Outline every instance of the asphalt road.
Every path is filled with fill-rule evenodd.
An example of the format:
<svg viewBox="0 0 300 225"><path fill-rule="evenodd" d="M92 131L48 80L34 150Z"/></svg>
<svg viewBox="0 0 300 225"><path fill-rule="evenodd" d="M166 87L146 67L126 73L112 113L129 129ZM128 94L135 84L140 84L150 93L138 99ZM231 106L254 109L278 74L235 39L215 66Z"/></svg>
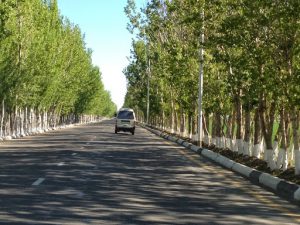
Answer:
<svg viewBox="0 0 300 225"><path fill-rule="evenodd" d="M218 225L227 224L270 224L275 225L300 224L300 208L275 196L270 192L252 184L243 178L212 163L198 155L182 147L160 138L146 130L138 127L134 136L129 133L122 133L114 134L113 121L104 121L97 124L80 126L0 143L0 224L7 224L150 224L214 224Z"/></svg>

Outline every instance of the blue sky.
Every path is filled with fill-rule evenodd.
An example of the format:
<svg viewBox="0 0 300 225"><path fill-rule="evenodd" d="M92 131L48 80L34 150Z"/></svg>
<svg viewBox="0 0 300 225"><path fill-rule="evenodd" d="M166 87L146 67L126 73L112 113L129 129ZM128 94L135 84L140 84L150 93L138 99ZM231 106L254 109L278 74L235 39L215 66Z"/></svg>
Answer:
<svg viewBox="0 0 300 225"><path fill-rule="evenodd" d="M124 7L126 6L127 0L58 0L58 5L61 15L68 18L73 23L79 25L83 34L85 34L85 40L87 47L93 49L92 61L93 59L93 64L99 66L102 74L102 79L106 90L110 91L112 99L117 105L119 109L123 104L126 91L126 79L122 72L124 68L128 65L128 61L126 57L130 56L131 41L133 37L127 30L126 28L128 20L124 12ZM146 4L146 0L136 0L137 7L141 7Z"/></svg>

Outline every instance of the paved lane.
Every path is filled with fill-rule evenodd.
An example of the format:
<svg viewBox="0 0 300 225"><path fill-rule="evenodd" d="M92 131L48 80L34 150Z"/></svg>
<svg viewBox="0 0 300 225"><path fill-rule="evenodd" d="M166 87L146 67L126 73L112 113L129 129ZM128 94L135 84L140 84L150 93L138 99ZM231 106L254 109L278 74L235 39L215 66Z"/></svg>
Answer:
<svg viewBox="0 0 300 225"><path fill-rule="evenodd" d="M166 141L141 128L137 128L135 136L128 133L114 134L113 121L104 121L99 124L95 124L57 131L0 144L0 224L7 224L185 224L270 224L274 225L295 224L300 224L299 208L279 199L271 193L253 185L235 174L211 163L199 156L181 147Z"/></svg>

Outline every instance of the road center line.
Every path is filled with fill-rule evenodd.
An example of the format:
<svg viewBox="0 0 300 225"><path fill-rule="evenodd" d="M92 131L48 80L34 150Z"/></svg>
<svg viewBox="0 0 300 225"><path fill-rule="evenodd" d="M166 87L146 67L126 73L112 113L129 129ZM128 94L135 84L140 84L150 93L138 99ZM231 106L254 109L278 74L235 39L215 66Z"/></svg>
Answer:
<svg viewBox="0 0 300 225"><path fill-rule="evenodd" d="M32 186L37 186L41 184L45 179L46 178L38 178L33 184L32 182Z"/></svg>

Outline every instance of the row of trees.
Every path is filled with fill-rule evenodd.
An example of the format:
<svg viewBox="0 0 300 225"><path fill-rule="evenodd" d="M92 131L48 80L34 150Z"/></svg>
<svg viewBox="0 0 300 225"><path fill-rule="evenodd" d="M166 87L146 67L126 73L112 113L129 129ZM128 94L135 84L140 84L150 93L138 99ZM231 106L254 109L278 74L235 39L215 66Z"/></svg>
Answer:
<svg viewBox="0 0 300 225"><path fill-rule="evenodd" d="M47 129L56 125L77 122L81 120L93 119L97 116L110 116L115 112L116 106L111 100L110 94L104 89L99 68L93 66L91 59L91 50L86 48L83 36L78 26L72 24L68 19L64 19L59 13L56 0L0 0L0 106L0 137L14 136L26 134L38 129ZM82 115L94 115L92 117Z"/></svg>
<svg viewBox="0 0 300 225"><path fill-rule="evenodd" d="M205 50L204 64L203 107L204 141L209 144L213 143L218 147L227 147L242 154L264 158L271 169L286 169L290 166L296 166L296 174L300 173L299 127L300 119L300 2L296 0L253 1L243 0L222 0L215 1L193 0L151 0L141 11L137 10L133 0L129 0L125 10L130 22L127 29L137 36L133 41L130 62L124 72L128 82L128 90L124 104L136 109L141 120L145 120L147 109L147 80L150 79L150 112L149 123L167 130L197 138L197 111L199 64L199 50L202 46ZM200 37L203 32L205 36L205 42L201 44Z"/></svg>

